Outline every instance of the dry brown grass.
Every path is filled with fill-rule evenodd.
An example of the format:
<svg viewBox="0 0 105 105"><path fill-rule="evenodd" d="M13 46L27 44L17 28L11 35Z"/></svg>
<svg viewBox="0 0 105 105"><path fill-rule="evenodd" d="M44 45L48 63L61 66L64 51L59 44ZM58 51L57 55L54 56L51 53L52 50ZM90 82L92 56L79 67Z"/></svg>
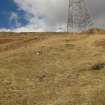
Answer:
<svg viewBox="0 0 105 105"><path fill-rule="evenodd" d="M94 35L89 33L83 34L74 35L66 33L17 33L19 34L13 33L0 33L0 105L105 105L105 50L104 43L105 37L104 33L103 35L94 33Z"/></svg>

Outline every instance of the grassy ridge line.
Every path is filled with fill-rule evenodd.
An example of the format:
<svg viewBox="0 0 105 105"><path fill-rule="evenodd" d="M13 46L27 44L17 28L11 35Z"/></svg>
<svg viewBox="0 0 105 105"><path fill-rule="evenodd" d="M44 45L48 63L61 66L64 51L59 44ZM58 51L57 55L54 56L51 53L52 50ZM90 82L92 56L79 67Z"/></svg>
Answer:
<svg viewBox="0 0 105 105"><path fill-rule="evenodd" d="M17 34L15 37L15 38L11 36L9 36L5 38L5 36L1 38L0 36L0 40L1 42L0 45L0 54L3 55L9 56L7 55L14 53L18 53L18 51L20 52L24 52L25 48L28 52L28 50L32 50L32 49L41 47L45 46L45 47L49 46L53 45L51 46L56 46L58 44L57 42L61 43L61 45L63 41L67 40L72 42L74 41L83 40L88 37L90 36L84 36L86 35L82 36L76 36L78 38L75 38L75 36L68 35L65 35L65 34L61 36L60 37L58 33L58 36L54 35L55 36L52 36L48 34L45 35L47 36L42 35L44 36L37 35L37 36L33 33L31 37L30 34L24 38L24 37L19 38ZM4 56L0 56L2 57Z"/></svg>

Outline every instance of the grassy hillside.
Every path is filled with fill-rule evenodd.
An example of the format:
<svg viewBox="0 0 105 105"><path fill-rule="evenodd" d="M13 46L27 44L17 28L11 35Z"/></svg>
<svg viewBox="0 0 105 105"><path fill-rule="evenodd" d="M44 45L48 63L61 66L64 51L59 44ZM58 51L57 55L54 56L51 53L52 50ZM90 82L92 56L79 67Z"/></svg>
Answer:
<svg viewBox="0 0 105 105"><path fill-rule="evenodd" d="M17 33L19 34L13 33L0 33L0 105L105 105L105 35L100 33L94 34L85 34L87 33L75 35L64 33Z"/></svg>

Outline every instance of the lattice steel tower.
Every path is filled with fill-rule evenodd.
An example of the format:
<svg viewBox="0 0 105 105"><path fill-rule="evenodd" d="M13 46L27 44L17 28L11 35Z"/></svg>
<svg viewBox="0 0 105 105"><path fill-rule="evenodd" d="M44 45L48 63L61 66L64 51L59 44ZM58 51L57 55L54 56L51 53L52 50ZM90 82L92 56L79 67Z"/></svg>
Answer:
<svg viewBox="0 0 105 105"><path fill-rule="evenodd" d="M91 18L88 10L87 7L85 0L69 0L68 16L67 31L70 32L80 32L88 30L93 24L92 18Z"/></svg>

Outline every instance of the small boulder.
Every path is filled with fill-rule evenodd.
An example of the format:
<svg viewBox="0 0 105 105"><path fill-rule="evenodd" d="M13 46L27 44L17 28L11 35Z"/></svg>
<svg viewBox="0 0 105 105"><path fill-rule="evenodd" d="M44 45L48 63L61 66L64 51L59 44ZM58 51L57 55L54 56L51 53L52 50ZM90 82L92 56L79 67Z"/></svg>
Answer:
<svg viewBox="0 0 105 105"><path fill-rule="evenodd" d="M100 70L104 68L105 66L105 64L104 63L101 63L93 65L91 69L94 70Z"/></svg>
<svg viewBox="0 0 105 105"><path fill-rule="evenodd" d="M39 50L37 50L36 53L36 55L41 55L41 51Z"/></svg>

